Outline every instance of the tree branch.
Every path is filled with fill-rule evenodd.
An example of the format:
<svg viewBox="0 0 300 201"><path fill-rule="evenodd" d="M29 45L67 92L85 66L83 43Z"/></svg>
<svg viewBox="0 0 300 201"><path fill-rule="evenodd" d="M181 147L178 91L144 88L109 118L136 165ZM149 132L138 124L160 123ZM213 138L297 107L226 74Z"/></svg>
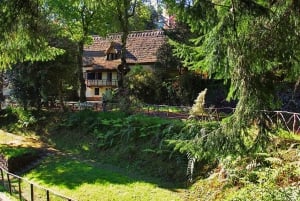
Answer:
<svg viewBox="0 0 300 201"><path fill-rule="evenodd" d="M137 0L135 0L133 5L132 12L129 14L128 12L128 18L133 17L135 15L135 11L137 3Z"/></svg>

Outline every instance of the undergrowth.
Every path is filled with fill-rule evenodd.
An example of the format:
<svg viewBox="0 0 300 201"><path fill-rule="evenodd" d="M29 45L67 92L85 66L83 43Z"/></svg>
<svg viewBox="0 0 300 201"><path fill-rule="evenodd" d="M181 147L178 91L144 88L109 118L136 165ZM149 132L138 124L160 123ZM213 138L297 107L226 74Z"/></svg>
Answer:
<svg viewBox="0 0 300 201"><path fill-rule="evenodd" d="M113 163L120 163L131 168L138 169L144 173L164 178L170 181L182 182L187 180L187 172L189 161L187 155L192 157L195 162L192 169L194 172L192 183L197 182L191 186L196 190L191 189L189 196L191 200L286 200L299 200L300 173L299 162L299 142L294 135L288 135L279 129L277 133L270 134L272 140L265 152L251 152L240 155L236 154L228 157L210 149L207 142L210 133L219 128L219 123L215 122L201 122L193 120L179 121L141 115L134 115L109 118L109 113L101 113L96 116L97 121L92 124L82 121L80 125L90 125L88 126L83 126L85 135L88 135L94 139L93 145L101 157L108 157ZM71 128L75 125L71 122L71 118L60 126ZM106 118L100 117L107 114ZM254 196L259 193L260 197Z"/></svg>
<svg viewBox="0 0 300 201"><path fill-rule="evenodd" d="M159 177L169 181L181 182L185 181L186 168L187 160L185 155L171 148L165 141L181 131L183 125L181 121L164 119L156 117L150 117L142 115L135 115L127 116L122 113L96 113L89 111L82 111L81 114L73 114L59 126L60 133L69 130L74 139L80 139L75 136L80 136L81 140L71 141L75 144L76 150L70 147L72 152L82 153L106 162L117 164L123 167L131 169L136 169L147 175ZM91 151L96 154L93 156L90 155ZM61 145L66 147L66 142Z"/></svg>
<svg viewBox="0 0 300 201"><path fill-rule="evenodd" d="M119 112L93 112L87 110L73 113L66 113L53 123L47 135L47 140L60 150L76 154L84 158L95 160L120 166L134 171L138 171L146 175L155 176L164 180L182 184L187 181L188 171L194 172L191 182L191 187L187 196L187 200L289 200L300 200L300 157L299 136L287 132L278 128L270 134L269 144L264 151L232 154L223 153L218 150L212 150L215 137L210 135L220 127L219 122L201 122L194 120L174 120L142 115L129 115ZM8 120L23 117L12 112L13 116L6 116L1 113L0 118ZM39 114L35 121L45 123L42 117L47 115ZM37 128L34 122L25 129ZM227 140L223 136L222 140Z"/></svg>

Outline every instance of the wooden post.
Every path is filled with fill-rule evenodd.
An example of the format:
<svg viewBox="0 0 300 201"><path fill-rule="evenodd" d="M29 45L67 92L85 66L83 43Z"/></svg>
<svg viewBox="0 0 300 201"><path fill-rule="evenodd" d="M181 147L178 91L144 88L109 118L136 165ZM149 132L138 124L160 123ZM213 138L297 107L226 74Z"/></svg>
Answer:
<svg viewBox="0 0 300 201"><path fill-rule="evenodd" d="M18 182L19 192L19 199L22 200L22 196L21 187L21 178L18 178Z"/></svg>
<svg viewBox="0 0 300 201"><path fill-rule="evenodd" d="M168 105L167 107L167 117L169 117L169 111L170 107Z"/></svg>
<svg viewBox="0 0 300 201"><path fill-rule="evenodd" d="M296 131L296 114L294 112L293 117L294 118L293 125L293 132L295 135Z"/></svg>
<svg viewBox="0 0 300 201"><path fill-rule="evenodd" d="M219 110L216 108L215 111L216 111L217 121L220 121L221 119Z"/></svg>
<svg viewBox="0 0 300 201"><path fill-rule="evenodd" d="M9 190L10 195L12 195L11 181L10 180L9 173L7 173L7 177Z"/></svg>
<svg viewBox="0 0 300 201"><path fill-rule="evenodd" d="M31 201L34 201L34 197L33 184L30 184L31 196Z"/></svg>
<svg viewBox="0 0 300 201"><path fill-rule="evenodd" d="M49 190L46 190L46 195L47 201L51 201L50 200Z"/></svg>

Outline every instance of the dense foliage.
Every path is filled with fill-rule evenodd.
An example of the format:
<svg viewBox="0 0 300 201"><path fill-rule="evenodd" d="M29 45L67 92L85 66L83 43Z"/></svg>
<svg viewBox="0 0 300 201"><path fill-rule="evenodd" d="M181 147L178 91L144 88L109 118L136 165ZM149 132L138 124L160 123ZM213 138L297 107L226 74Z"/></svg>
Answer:
<svg viewBox="0 0 300 201"><path fill-rule="evenodd" d="M184 182L186 169L186 160L185 156L175 151L166 144L165 140L172 137L174 133L178 133L183 125L178 121L172 121L140 115L127 116L119 113L96 113L88 111L84 111L79 114L74 114L69 116L64 123L60 125L61 129L65 129L74 131L80 129L80 133L75 137L87 136L76 145L83 149L78 151L88 154L87 150L96 149L98 154L93 157L101 158L111 163L118 164L122 161L122 167L127 167L136 168L145 173L154 176L162 177L168 180ZM90 140L93 145L87 145ZM85 149L86 145L90 148Z"/></svg>
<svg viewBox="0 0 300 201"><path fill-rule="evenodd" d="M192 44L174 43L177 48L177 56L184 58L184 64L192 69L205 71L215 78L221 78L230 82L230 91L227 98L238 100L237 106L234 115L223 122L219 130L211 134L212 139L211 144L222 153L232 153L254 151L266 147L269 138L268 131L268 123L258 111L263 110L271 110L279 107L279 103L276 94L276 83L283 80L297 79L299 75L299 52L300 48L299 31L299 1L287 1L281 0L269 2L252 0L212 1L208 0L198 1L168 1L168 3L178 19L189 25L191 32L199 36L191 40ZM259 128L259 132L254 136L248 129L255 123ZM252 142L250 147L248 142L250 138Z"/></svg>
<svg viewBox="0 0 300 201"><path fill-rule="evenodd" d="M47 61L53 59L58 55L63 53L63 51L50 45L47 36L49 34L50 20L46 16L42 7L40 7L39 1L31 0L24 1L20 0L5 0L0 2L0 13L1 17L0 21L1 25L0 44L0 69L6 69L12 65L19 62L38 61Z"/></svg>
<svg viewBox="0 0 300 201"><path fill-rule="evenodd" d="M25 108L30 107L34 107L39 109L43 106L47 106L54 105L54 100L59 100L62 107L65 100L71 99L76 100L78 95L77 94L78 85L76 73L76 63L74 59L76 52L75 44L65 38L58 38L53 41L56 47L64 50L65 54L58 56L54 61L43 62L21 63L12 67L12 69L7 72L12 86L12 95L20 105Z"/></svg>
<svg viewBox="0 0 300 201"><path fill-rule="evenodd" d="M88 161L97 161L98 163L113 164L132 171L161 178L174 183L195 182L187 192L186 197L191 200L263 200L267 201L288 199L294 201L299 200L299 183L300 179L299 160L299 136L277 129L276 136L272 140L265 152L244 154L240 156L239 152L235 156L221 157L218 149L212 150L213 145L209 142L210 134L220 126L220 122L201 122L193 120L174 120L135 114L130 116L120 112L95 112L87 110L73 113L58 114L33 111L26 111L16 108L12 109L2 110L0 117L1 128L6 128L13 132L33 130L43 139L56 148ZM258 132L253 128L252 133Z"/></svg>

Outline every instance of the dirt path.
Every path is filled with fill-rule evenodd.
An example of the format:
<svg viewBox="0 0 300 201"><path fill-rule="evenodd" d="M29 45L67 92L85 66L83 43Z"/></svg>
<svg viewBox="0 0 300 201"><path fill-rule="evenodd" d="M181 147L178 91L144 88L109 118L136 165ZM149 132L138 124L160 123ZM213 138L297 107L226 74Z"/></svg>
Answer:
<svg viewBox="0 0 300 201"><path fill-rule="evenodd" d="M47 147L47 145L43 143L37 138L30 137L17 135L0 130L0 144L8 145L18 147L25 147L42 148Z"/></svg>
<svg viewBox="0 0 300 201"><path fill-rule="evenodd" d="M0 192L0 201L10 201L12 200L8 198L4 193Z"/></svg>

